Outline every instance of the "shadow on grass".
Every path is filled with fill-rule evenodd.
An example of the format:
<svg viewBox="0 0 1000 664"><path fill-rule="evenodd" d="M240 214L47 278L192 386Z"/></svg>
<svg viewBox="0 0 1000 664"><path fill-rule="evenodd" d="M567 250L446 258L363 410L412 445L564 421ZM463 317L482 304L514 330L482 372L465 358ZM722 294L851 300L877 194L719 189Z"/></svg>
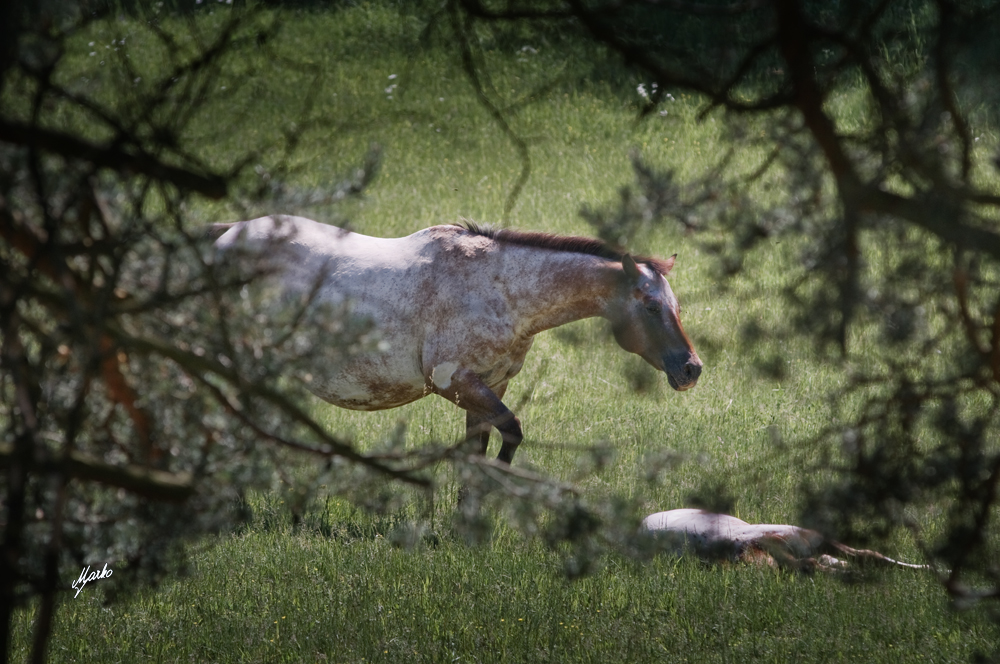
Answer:
<svg viewBox="0 0 1000 664"><path fill-rule="evenodd" d="M326 538L348 542L360 540L364 541L392 537L409 526L412 518L405 509L385 513L365 512L365 519L358 518L358 513L365 511L333 496L315 499L299 514L295 514L286 502L275 496L254 495L242 498L240 508L244 511L245 519L240 527L236 530L236 534L279 532L283 533L300 532L316 534Z"/></svg>

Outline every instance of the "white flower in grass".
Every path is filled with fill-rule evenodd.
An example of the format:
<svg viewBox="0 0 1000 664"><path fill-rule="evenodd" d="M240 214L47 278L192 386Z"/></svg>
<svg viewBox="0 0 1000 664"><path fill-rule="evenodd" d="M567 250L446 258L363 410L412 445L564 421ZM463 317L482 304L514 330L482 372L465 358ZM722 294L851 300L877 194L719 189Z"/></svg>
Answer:
<svg viewBox="0 0 1000 664"><path fill-rule="evenodd" d="M658 84L654 82L650 86L648 92L645 83L640 83L637 87L637 93L644 99L648 101L652 98L650 97L655 94L658 88Z"/></svg>

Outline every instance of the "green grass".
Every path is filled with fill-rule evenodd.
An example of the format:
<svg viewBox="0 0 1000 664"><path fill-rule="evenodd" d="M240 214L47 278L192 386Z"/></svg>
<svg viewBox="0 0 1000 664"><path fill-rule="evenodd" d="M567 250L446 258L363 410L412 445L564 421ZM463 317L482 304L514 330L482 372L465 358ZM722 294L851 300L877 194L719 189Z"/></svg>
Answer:
<svg viewBox="0 0 1000 664"><path fill-rule="evenodd" d="M612 559L597 573L572 583L564 581L557 556L510 533L488 548L471 548L451 540L417 552L400 551L380 537L322 536L260 529L224 540L200 557L193 576L110 608L101 607L100 593L89 590L60 607L60 629L53 643L53 661L81 661L422 662L461 661L501 662L632 661L709 662L747 661L800 662L962 662L997 635L971 616L947 610L935 583L927 576L886 572L872 584L847 586L829 577L808 577L749 567L706 567L696 561L662 557L644 566Z"/></svg>
<svg viewBox="0 0 1000 664"><path fill-rule="evenodd" d="M433 517L438 543L401 551L389 542L394 525L421 513L421 503L388 515L368 515L335 498L314 504L302 531L292 531L278 494L253 497L255 517L245 530L193 550L190 574L111 606L102 605L101 581L61 600L51 648L52 661L349 661L353 662L714 661L968 661L974 652L992 649L1000 634L982 614L951 612L939 584L928 574L896 570L878 572L876 582L856 585L750 567L715 567L664 556L642 565L611 557L591 576L572 582L564 579L561 555L501 524L484 547L468 547L448 530L457 482L444 470ZM643 396L630 389L629 378L642 364L616 347L602 321L586 321L541 335L505 401L518 405L526 437L514 463L578 482L587 495L623 494L638 499L645 513L676 508L720 483L733 501L733 514L753 522L794 522L805 453L787 454L773 444L772 429L788 442L807 438L829 422L826 396L844 385L841 375L808 343L764 338L750 350L738 342L744 325L782 319L780 292L794 266L795 250L786 244L767 248L745 274L721 288L712 259L695 239L668 225L644 235L641 252L679 256L671 282L684 307L684 323L706 366L697 389L678 395L660 381ZM275 49L315 68L307 72L250 53L222 77L229 89L192 126L213 163L227 166L247 143L275 140L291 122L301 122L303 89L319 80L313 113L326 120L307 131L290 165L292 183L305 188L332 181L358 163L372 141L384 146L381 174L363 200L335 210L267 210L349 222L359 232L392 237L465 217L499 223L507 194L520 169L514 149L478 103L448 51L418 45L419 22L379 6L365 4L334 13L288 12ZM591 232L578 214L582 205L605 203L632 181L627 151L636 147L650 163L675 169L680 178L700 175L726 148L714 117L697 123L698 102L682 95L664 107L668 114L636 123L637 100L624 95L630 84L597 80L541 41L527 42L538 53L493 51L504 93L523 93L561 70L562 79L542 101L524 108L513 125L531 144L532 173L510 219L515 227L582 234ZM350 412L316 402L315 413L333 431L367 447L389 438L401 419L407 423L407 445L454 440L462 433L464 416L445 400L431 398L381 414ZM83 64L88 39L104 43L126 30L138 64L155 69L156 53L143 53L139 24L114 21L79 39ZM610 466L580 479L581 447L607 443L617 452ZM194 223L231 219L245 212L234 205L201 203L189 211ZM653 485L646 480L648 459L671 453L678 459ZM29 650L31 612L17 616L15 659ZM753 368L761 358L777 358L787 368L780 383ZM886 554L915 559L915 544L900 536ZM735 167L750 172L761 160L750 151L737 157ZM269 169L281 163L281 150L260 157Z"/></svg>

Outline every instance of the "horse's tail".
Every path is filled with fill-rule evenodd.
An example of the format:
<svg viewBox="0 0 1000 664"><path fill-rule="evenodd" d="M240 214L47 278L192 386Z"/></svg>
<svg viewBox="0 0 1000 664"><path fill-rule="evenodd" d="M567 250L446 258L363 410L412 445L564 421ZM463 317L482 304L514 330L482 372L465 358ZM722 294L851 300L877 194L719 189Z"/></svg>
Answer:
<svg viewBox="0 0 1000 664"><path fill-rule="evenodd" d="M205 228L204 235L205 237L214 241L218 239L222 235L239 222L232 222L228 223L215 223L210 225Z"/></svg>

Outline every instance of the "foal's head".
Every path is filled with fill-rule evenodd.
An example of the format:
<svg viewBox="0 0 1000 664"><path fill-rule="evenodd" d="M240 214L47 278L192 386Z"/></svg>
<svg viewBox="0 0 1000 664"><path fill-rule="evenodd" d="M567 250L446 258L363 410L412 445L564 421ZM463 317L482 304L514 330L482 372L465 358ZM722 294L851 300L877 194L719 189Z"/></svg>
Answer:
<svg viewBox="0 0 1000 664"><path fill-rule="evenodd" d="M681 324L679 304L665 276L673 265L674 258L640 266L626 254L622 260L624 276L623 289L612 305L609 312L615 337L621 347L642 357L655 368L666 373L670 386L679 391L687 390L696 384L702 369L702 363Z"/></svg>

